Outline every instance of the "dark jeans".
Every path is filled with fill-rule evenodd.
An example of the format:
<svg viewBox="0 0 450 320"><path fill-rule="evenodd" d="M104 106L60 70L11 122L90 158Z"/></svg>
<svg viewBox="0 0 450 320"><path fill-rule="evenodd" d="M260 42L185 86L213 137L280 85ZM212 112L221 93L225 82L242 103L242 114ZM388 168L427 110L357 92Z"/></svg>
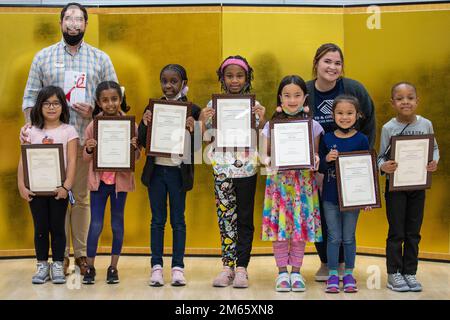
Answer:
<svg viewBox="0 0 450 320"><path fill-rule="evenodd" d="M425 190L389 192L387 180L385 193L387 217L389 225L389 229L386 244L386 261L388 273L396 273L397 271L403 274L416 274L418 263L418 259L419 243L421 239L420 230L422 225L425 199Z"/></svg>
<svg viewBox="0 0 450 320"><path fill-rule="evenodd" d="M108 198L110 198L111 210L111 225L113 237L112 250L111 255L120 255L123 243L124 233L124 210L127 194L127 192L118 192L116 196L115 185L108 185L101 181L98 191L91 191L90 194L91 218L87 241L87 256L91 258L95 257L97 252L98 242L100 236L103 228L105 209Z"/></svg>
<svg viewBox="0 0 450 320"><path fill-rule="evenodd" d="M327 254L328 229L324 212L323 203L322 199L321 198L319 194L320 214L321 219L322 237L323 238L322 242L316 242L314 243L316 248L316 250L322 263L326 264L328 263ZM339 263L344 263L344 252L343 245L340 245L339 250L339 260L338 258Z"/></svg>
<svg viewBox="0 0 450 320"><path fill-rule="evenodd" d="M56 200L53 196L37 196L29 203L32 214L34 225L34 239L37 261L47 261L49 256L49 232L51 237L52 261L63 261L66 241L65 230L65 219L68 202L68 198Z"/></svg>
<svg viewBox="0 0 450 320"><path fill-rule="evenodd" d="M152 214L151 225L151 253L152 251L151 263L152 267L158 264L163 266L164 231L167 218L167 196L169 196L170 214L170 223L172 227L173 241L172 267L184 267L184 260L186 238L185 209L185 203L186 193L182 187L182 181L181 172L179 167L175 167L155 165L148 188L148 192Z"/></svg>
<svg viewBox="0 0 450 320"><path fill-rule="evenodd" d="M252 246L254 231L254 224L253 220L254 214L254 202L256 190L257 176L256 174L246 178L233 178L233 183L235 187L237 220L237 232L238 236L237 240L236 249L237 260L236 265L238 267L247 267L249 263Z"/></svg>

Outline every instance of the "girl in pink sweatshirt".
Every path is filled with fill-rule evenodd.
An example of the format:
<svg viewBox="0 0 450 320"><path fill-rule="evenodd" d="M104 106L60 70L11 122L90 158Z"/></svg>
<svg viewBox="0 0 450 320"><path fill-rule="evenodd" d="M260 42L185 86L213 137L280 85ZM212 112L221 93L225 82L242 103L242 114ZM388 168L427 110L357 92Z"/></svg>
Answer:
<svg viewBox="0 0 450 320"><path fill-rule="evenodd" d="M97 146L97 142L94 138L93 121L87 127L85 131L85 138L86 140L83 155L85 161L90 161L88 177L88 186L90 194L91 219L87 241L87 259L88 267L83 279L83 283L87 284L91 284L95 283L96 271L94 267L95 256L97 252L98 242L103 226L105 208L108 198L110 198L111 208L111 223L113 238L111 257L111 264L107 271L107 284L113 284L119 282L117 266L123 242L124 228L124 210L127 192L135 190L134 176L134 172L106 172L94 171L93 160L93 156L94 150ZM93 115L108 116L123 116L129 109L124 100L121 88L115 81L104 81L99 84L96 90L96 103ZM135 154L136 160L139 156L139 149L137 143L137 127L135 124L135 135L130 142L135 149Z"/></svg>

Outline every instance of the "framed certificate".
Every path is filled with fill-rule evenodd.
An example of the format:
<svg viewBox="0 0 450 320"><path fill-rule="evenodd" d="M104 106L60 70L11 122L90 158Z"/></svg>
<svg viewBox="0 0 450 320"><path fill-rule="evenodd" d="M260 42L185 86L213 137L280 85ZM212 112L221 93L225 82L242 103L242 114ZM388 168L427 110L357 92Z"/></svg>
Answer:
<svg viewBox="0 0 450 320"><path fill-rule="evenodd" d="M97 146L94 151L93 159L94 171L110 171L114 172L123 171L134 171L135 167L135 160L134 149L129 141L135 136L135 116L98 116L94 118L94 137L97 142Z"/></svg>
<svg viewBox="0 0 450 320"><path fill-rule="evenodd" d="M21 147L25 186L34 193L39 196L54 196L55 194L54 190L62 185L65 180L65 175L64 152L62 144L33 144L29 145L22 145Z"/></svg>
<svg viewBox="0 0 450 320"><path fill-rule="evenodd" d="M314 141L312 131L312 119L277 119L270 121L271 137L271 152L272 166L276 167L279 170L297 169L306 168L314 168Z"/></svg>
<svg viewBox="0 0 450 320"><path fill-rule="evenodd" d="M149 108L152 113L152 121L147 127L146 155L170 158L174 155L181 157L183 157L185 149L186 129L186 120L191 114L191 102L185 102L161 100L150 100Z"/></svg>
<svg viewBox="0 0 450 320"><path fill-rule="evenodd" d="M433 133L428 135L392 136L391 141L391 159L398 163L398 166L394 173L389 175L389 191L393 191L416 190L431 188L431 172L426 171L426 167L433 158L434 141L434 137Z"/></svg>
<svg viewBox="0 0 450 320"><path fill-rule="evenodd" d="M239 150L248 150L256 148L256 132L253 130L256 126L256 120L251 108L255 105L255 95L216 94L212 96L212 103L215 110L215 114L213 118L213 128L216 129L216 136L214 142L216 149L222 149L231 148L236 151Z"/></svg>
<svg viewBox="0 0 450 320"><path fill-rule="evenodd" d="M340 210L345 211L362 209L369 206L373 208L381 208L381 205L376 155L375 151L357 151L353 152L344 152L340 153L336 161L336 174L338 190L338 195Z"/></svg>

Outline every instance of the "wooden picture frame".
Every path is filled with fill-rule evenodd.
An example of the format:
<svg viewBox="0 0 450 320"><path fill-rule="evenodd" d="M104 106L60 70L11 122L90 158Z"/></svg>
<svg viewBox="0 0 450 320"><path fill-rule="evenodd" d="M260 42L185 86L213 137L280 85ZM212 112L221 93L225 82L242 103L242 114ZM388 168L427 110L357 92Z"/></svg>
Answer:
<svg viewBox="0 0 450 320"><path fill-rule="evenodd" d="M135 135L135 116L95 116L93 125L94 131L94 139L98 142L93 154L93 167L94 171L107 172L133 172L135 169L135 150L131 144L131 140Z"/></svg>
<svg viewBox="0 0 450 320"><path fill-rule="evenodd" d="M213 129L215 129L215 134L213 143L216 151L223 152L227 150L238 151L244 151L255 150L257 145L256 120L255 114L251 111L255 104L255 94L212 94L212 107L215 111L213 118ZM221 128L225 125L222 124L223 118L232 118L236 120L235 113L239 116L244 113L246 113L250 116L245 119L236 122L248 125L248 127L243 129L240 125L235 128L234 124L229 128ZM244 133L244 142L242 141L236 142L236 139L242 140L242 133ZM227 134L222 134L222 130L227 130ZM236 105L232 106L234 101L237 101ZM235 107L236 110L232 110L232 107ZM248 100L248 103L243 102Z"/></svg>
<svg viewBox="0 0 450 320"><path fill-rule="evenodd" d="M349 211L363 209L367 207L377 208L381 208L381 200L378 173L376 152L373 150L369 151L340 152L336 161L336 175L338 190L338 196L339 206L341 211Z"/></svg>
<svg viewBox="0 0 450 320"><path fill-rule="evenodd" d="M403 135L391 137L391 144L390 159L397 162L398 166L394 173L389 174L389 191L407 191L427 189L431 187L431 179L432 173L426 170L426 166L433 159L434 141L434 134L429 134L425 135Z"/></svg>
<svg viewBox="0 0 450 320"><path fill-rule="evenodd" d="M185 148L185 140L186 124L187 118L191 116L192 108L192 102L187 102L164 100L150 99L149 108L152 114L152 121L147 125L146 155L169 158L173 156L182 158L184 156ZM180 133L176 138L178 138L173 142L173 133L177 131L178 129Z"/></svg>
<svg viewBox="0 0 450 320"><path fill-rule="evenodd" d="M314 153L314 139L312 129L312 119L308 118L302 119L278 119L270 120L270 138L271 160L271 166L280 170L305 169L314 169L315 164ZM306 142L305 145L300 148L296 148L293 144L293 140L298 140ZM281 145L290 148L290 150L280 150ZM301 149L306 150L303 154L298 150ZM297 160L291 159L298 157L298 162L296 163ZM280 130L284 130L284 132L277 133ZM289 130L289 126L294 128ZM283 157L284 165L281 159ZM288 156L290 152L292 156Z"/></svg>
<svg viewBox="0 0 450 320"><path fill-rule="evenodd" d="M66 178L63 144L26 144L21 146L22 160L24 175L24 183L27 188L38 196L54 196L55 194L54 190L59 187L62 186Z"/></svg>

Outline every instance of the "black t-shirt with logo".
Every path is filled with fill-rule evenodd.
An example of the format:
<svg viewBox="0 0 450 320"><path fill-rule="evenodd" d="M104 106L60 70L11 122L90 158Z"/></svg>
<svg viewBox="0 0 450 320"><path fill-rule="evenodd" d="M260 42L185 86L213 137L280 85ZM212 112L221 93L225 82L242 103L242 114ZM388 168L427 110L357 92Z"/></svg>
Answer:
<svg viewBox="0 0 450 320"><path fill-rule="evenodd" d="M325 133L333 131L336 129L332 114L332 107L334 99L339 95L344 93L344 88L342 79L339 79L336 83L335 87L327 92L323 92L319 91L314 87L314 110L313 112L314 116L314 120L320 123L323 128Z"/></svg>

